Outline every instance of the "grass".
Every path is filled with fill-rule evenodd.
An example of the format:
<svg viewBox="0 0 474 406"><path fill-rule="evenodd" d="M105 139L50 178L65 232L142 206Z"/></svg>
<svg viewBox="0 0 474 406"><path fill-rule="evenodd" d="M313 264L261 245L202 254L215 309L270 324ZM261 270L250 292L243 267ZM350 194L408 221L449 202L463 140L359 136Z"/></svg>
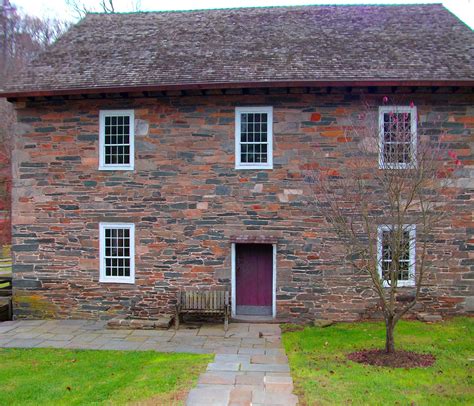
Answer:
<svg viewBox="0 0 474 406"><path fill-rule="evenodd" d="M0 404L9 405L80 405L89 404L106 405L138 404L162 405L178 405L183 403L189 390L212 357L208 355L182 354L167 354L148 351L144 352L43 349L0 349Z"/></svg>
<svg viewBox="0 0 474 406"><path fill-rule="evenodd" d="M395 330L396 348L424 353L432 353L437 359L434 365L428 368L394 369L364 365L347 360L346 355L353 351L370 348L383 348L385 331L382 323L341 323L325 328L307 327L300 331L283 333L283 342L290 362L291 372L295 382L295 388L302 405L327 405L340 404L373 405L474 405L474 318L460 317L442 323L430 324L413 321L400 321Z"/></svg>

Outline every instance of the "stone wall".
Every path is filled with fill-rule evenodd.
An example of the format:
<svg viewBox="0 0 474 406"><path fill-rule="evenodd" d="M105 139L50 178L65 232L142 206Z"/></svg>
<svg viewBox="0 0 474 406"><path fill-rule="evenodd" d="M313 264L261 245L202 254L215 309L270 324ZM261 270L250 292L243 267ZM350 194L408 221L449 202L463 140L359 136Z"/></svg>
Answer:
<svg viewBox="0 0 474 406"><path fill-rule="evenodd" d="M322 317L344 320L354 320L370 315L376 304L368 279L343 263L341 245L323 217L315 213L302 173L329 159L341 167L354 150L354 145L343 136L351 115L362 111L359 96L335 90L330 94L297 94L298 89L286 94L227 95L185 96L148 98L30 101L17 103L18 123L14 156L13 223L14 281L15 317L106 318L122 315L149 317L169 310L174 302L176 291L187 286L206 286L229 285L231 274L231 237L236 236L263 236L277 239L277 309L279 320L300 320ZM451 216L435 248L437 262L430 271L425 292L424 310L452 314L473 309L472 230L472 144L474 133L474 98L468 94L444 94L411 94L420 115L442 112L451 148L463 160L464 168L457 199L455 215ZM234 107L243 105L270 105L274 107L274 170L234 170ZM134 108L137 122L135 171L131 172L98 171L98 135L99 109ZM136 223L136 285L99 284L99 224L102 220Z"/></svg>

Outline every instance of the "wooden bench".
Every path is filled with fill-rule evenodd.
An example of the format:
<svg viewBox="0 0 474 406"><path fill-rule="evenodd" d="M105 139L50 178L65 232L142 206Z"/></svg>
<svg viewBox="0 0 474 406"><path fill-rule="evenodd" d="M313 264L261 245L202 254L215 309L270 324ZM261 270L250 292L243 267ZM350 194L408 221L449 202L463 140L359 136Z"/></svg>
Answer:
<svg viewBox="0 0 474 406"><path fill-rule="evenodd" d="M12 304L11 300L12 292L12 277L0 276L0 321L11 320L12 316Z"/></svg>
<svg viewBox="0 0 474 406"><path fill-rule="evenodd" d="M201 290L196 289L178 292L175 320L175 329L179 329L180 318L184 314L192 314L208 316L224 316L224 330L227 331L230 314L230 303L229 292L226 290Z"/></svg>

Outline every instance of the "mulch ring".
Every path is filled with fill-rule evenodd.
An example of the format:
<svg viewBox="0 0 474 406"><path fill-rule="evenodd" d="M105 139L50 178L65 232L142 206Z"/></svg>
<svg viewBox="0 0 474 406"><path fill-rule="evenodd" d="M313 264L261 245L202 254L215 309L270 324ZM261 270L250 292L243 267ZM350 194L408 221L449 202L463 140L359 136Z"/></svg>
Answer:
<svg viewBox="0 0 474 406"><path fill-rule="evenodd" d="M405 368L428 367L434 363L436 359L432 354L423 354L412 352L399 350L389 354L383 350L377 349L373 349L371 350L364 350L355 352L348 354L348 359L358 363L395 368Z"/></svg>

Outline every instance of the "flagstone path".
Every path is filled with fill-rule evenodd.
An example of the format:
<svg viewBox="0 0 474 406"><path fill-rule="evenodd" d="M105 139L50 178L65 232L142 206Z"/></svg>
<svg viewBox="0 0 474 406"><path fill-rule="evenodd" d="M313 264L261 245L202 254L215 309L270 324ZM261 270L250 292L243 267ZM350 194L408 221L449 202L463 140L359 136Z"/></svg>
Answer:
<svg viewBox="0 0 474 406"><path fill-rule="evenodd" d="M206 324L198 328L186 328L185 324L177 331L171 330L114 330L106 329L104 321L70 320L21 320L0 323L0 347L12 347L35 348L43 347L79 349L126 350L151 350L166 352L212 353L216 354L214 361L209 364L206 371L200 375L198 385L190 391L186 404L192 406L297 405L298 398L293 394L293 384L286 355L281 344L281 331L277 324L230 323L228 332L224 333L222 324Z"/></svg>

